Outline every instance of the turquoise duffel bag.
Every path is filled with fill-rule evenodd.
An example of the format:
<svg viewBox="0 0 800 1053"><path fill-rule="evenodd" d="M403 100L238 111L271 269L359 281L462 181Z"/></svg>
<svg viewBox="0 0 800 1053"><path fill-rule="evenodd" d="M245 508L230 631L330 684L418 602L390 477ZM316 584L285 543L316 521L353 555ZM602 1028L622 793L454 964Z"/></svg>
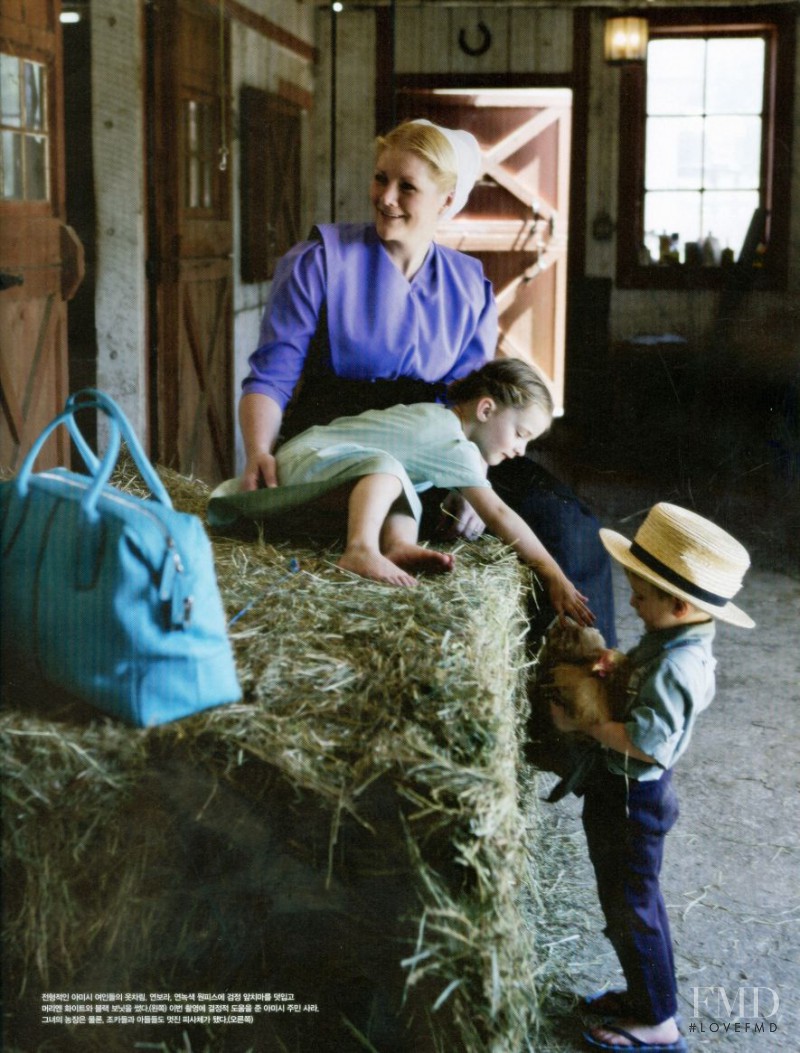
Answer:
<svg viewBox="0 0 800 1053"><path fill-rule="evenodd" d="M241 697L209 540L198 517L177 511L120 407L103 392L85 389L68 398L64 411L40 433L16 477L0 485L0 540L2 555L0 578L0 650L5 681L32 674L135 726L152 727ZM33 463L48 437L59 425L67 426L89 474L58 468L33 474ZM107 484L119 454L122 438L152 494L145 500L122 492ZM108 447L101 461L92 453L74 420L76 412L88 409L101 410L110 420Z"/></svg>

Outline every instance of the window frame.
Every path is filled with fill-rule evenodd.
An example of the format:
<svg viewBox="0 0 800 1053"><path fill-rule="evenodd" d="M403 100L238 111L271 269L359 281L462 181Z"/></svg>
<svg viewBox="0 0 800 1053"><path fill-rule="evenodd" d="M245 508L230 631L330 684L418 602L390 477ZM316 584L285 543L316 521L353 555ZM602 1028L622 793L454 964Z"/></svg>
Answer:
<svg viewBox="0 0 800 1053"><path fill-rule="evenodd" d="M216 218L224 209L224 189L226 181L220 174L218 149L215 144L220 142L219 98L195 92L184 91L180 97L181 148L180 161L180 209L191 218ZM198 127L203 124L207 142L199 143L193 148L190 133L190 110L194 104L200 117ZM192 179L191 172L194 164L199 177L200 199L196 204L192 202L191 193ZM208 200L204 198L204 177L208 182Z"/></svg>
<svg viewBox="0 0 800 1053"><path fill-rule="evenodd" d="M49 64L41 58L2 49L3 58L15 60L18 65L21 107L25 107L25 65L40 67L43 86L41 102L42 127L38 129L29 123L27 110L19 125L3 122L0 116L0 131L18 136L22 147L22 196L5 196L4 185L4 165L0 159L0 206L23 206L29 209L39 207L44 214L49 214L53 199L52 142L50 87L52 70ZM38 138L44 141L44 157L43 172L45 194L37 197L29 196L30 182L26 147L28 138Z"/></svg>
<svg viewBox="0 0 800 1053"><path fill-rule="evenodd" d="M761 174L761 206L766 209L765 256L753 283L761 288L784 289L788 275L794 78L795 13L789 8L772 7L712 9L699 7L685 10L651 10L647 12L651 39L712 34L724 36L766 35L767 57L765 72ZM729 268L655 264L641 265L638 252L643 239L645 167L646 63L630 63L621 68L619 107L619 146L617 249L617 286L621 288L646 289L721 288L729 282Z"/></svg>

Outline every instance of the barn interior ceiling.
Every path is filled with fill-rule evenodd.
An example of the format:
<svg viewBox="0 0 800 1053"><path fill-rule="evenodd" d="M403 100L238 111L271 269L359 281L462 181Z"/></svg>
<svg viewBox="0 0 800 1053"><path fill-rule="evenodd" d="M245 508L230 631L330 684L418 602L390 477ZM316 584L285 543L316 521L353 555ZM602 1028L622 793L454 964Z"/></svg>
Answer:
<svg viewBox="0 0 800 1053"><path fill-rule="evenodd" d="M515 7L566 8L584 8L646 11L653 8L677 8L690 6L686 0L604 0L482 0L480 7L484 9L494 6L505 8ZM477 8L476 0L374 0L367 2L340 0L340 9L361 10L388 7L420 8L434 6L440 8ZM712 7L750 7L763 6L767 3L800 9L800 0L698 0L693 6ZM323 0L316 5L323 9L329 9L334 5L328 0Z"/></svg>

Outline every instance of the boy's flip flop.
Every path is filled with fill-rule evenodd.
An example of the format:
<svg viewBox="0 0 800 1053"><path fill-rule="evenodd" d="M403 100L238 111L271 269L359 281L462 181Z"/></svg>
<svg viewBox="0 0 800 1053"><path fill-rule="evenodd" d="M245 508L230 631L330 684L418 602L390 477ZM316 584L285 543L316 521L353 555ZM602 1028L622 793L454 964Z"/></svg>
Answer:
<svg viewBox="0 0 800 1053"><path fill-rule="evenodd" d="M622 1051L631 1049L639 1053L687 1053L688 1047L685 1037L681 1036L675 1041L670 1043L646 1043L624 1029L614 1025L604 1024L605 1030L618 1035L628 1041L629 1045L624 1045L605 1043L596 1038L588 1032L584 1032L583 1036L588 1045L593 1048L618 1053Z"/></svg>

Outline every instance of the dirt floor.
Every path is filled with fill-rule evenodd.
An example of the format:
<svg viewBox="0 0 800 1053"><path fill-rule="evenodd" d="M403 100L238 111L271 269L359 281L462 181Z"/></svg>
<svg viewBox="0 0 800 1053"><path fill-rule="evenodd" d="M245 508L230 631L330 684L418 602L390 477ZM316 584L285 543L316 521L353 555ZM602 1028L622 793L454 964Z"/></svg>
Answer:
<svg viewBox="0 0 800 1053"><path fill-rule="evenodd" d="M792 565L789 575L775 571L779 546L760 555L737 600L758 623L752 632L720 625L714 650L718 661L716 700L699 719L691 747L674 772L682 815L668 838L662 884L673 928L683 1028L692 1051L800 1051L800 839L797 822L800 742L800 572ZM540 937L552 985L544 1006L552 1024L552 1042L537 1045L537 1053L586 1049L580 1035L587 1021L576 1012L574 996L621 984L621 975L612 949L601 933L602 921L580 821L580 801L572 796L556 804L543 805L546 886L544 910L549 924ZM621 571L616 577L617 618L624 650L640 636L640 624L628 604L627 583ZM630 536L637 524L617 515L603 520ZM549 789L551 776L544 776L542 796ZM752 508L755 521L763 511Z"/></svg>

